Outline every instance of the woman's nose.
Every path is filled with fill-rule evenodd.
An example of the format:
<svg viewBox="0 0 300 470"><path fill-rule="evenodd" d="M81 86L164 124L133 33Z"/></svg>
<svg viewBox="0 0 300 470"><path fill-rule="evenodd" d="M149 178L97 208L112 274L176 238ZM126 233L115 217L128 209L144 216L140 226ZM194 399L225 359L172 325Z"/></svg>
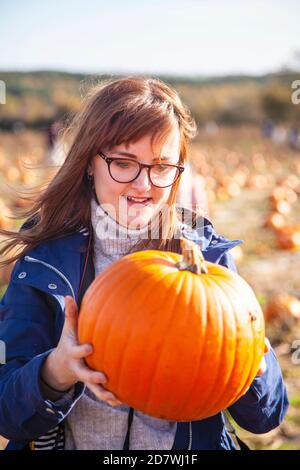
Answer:
<svg viewBox="0 0 300 470"><path fill-rule="evenodd" d="M151 182L149 178L149 171L147 168L143 168L140 174L139 175L131 184L132 187L138 189L149 190L151 187Z"/></svg>

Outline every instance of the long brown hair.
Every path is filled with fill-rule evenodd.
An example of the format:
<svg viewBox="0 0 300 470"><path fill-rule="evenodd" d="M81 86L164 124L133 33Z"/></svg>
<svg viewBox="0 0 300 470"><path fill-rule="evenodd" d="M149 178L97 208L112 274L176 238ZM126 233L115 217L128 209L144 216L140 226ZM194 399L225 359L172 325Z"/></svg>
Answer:
<svg viewBox="0 0 300 470"><path fill-rule="evenodd" d="M0 234L6 238L0 251L1 256L17 247L22 247L17 254L1 262L0 265L7 264L25 255L28 251L44 241L64 236L83 226L90 227L91 220L90 203L93 192L87 178L87 168L92 159L101 149L110 148L121 143L134 142L143 137L150 134L153 140L162 141L171 131L177 121L180 134L180 163L186 163L188 156L188 143L196 135L196 124L189 111L182 102L176 91L171 87L157 78L129 76L125 78L104 80L93 88L84 100L81 110L77 113L67 130L67 134L72 134L72 142L64 162L48 185L38 193L30 207L19 212L17 217L35 221L34 226L15 232L1 229ZM174 208L169 219L166 234L159 242L158 247L168 249L175 232L176 211ZM179 179L172 188L168 204L174 207Z"/></svg>

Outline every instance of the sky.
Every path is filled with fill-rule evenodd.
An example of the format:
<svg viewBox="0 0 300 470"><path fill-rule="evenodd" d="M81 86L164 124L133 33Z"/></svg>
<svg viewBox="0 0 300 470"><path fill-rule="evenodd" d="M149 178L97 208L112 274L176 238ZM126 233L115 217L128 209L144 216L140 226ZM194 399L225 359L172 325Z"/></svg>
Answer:
<svg viewBox="0 0 300 470"><path fill-rule="evenodd" d="M140 73L169 74L182 76L244 74L257 75L279 70L283 67L292 65L295 51L300 51L300 0L105 0L0 0L0 70L30 71L35 70L60 70L72 72L95 73Z"/></svg>

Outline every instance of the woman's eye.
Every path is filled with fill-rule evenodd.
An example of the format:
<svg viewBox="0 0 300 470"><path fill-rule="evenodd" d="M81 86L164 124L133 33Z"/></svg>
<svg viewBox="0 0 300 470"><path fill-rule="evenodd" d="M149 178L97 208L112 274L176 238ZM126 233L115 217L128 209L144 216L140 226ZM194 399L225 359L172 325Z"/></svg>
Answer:
<svg viewBox="0 0 300 470"><path fill-rule="evenodd" d="M162 173L167 171L171 168L167 165L158 165L155 167L156 171L157 171Z"/></svg>
<svg viewBox="0 0 300 470"><path fill-rule="evenodd" d="M126 169L131 167L133 165L129 162L125 161L115 161L115 165L116 165L120 168Z"/></svg>

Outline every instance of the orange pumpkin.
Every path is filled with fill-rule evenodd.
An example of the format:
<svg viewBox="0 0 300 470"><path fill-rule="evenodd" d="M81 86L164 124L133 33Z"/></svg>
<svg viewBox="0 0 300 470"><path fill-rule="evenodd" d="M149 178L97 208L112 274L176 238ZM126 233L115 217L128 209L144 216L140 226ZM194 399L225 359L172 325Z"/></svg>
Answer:
<svg viewBox="0 0 300 470"><path fill-rule="evenodd" d="M265 226L276 230L279 229L280 229L286 225L286 222L284 216L280 213L275 211L270 214L265 223Z"/></svg>
<svg viewBox="0 0 300 470"><path fill-rule="evenodd" d="M281 227L283 228L277 230L276 234L277 238L277 242L280 248L293 251L298 251L300 248L300 224L296 224L294 225L289 226Z"/></svg>
<svg viewBox="0 0 300 470"><path fill-rule="evenodd" d="M8 230L12 228L14 223L12 219L9 218L12 216L12 212L11 211L7 206L1 198L0 200L0 229L3 229Z"/></svg>
<svg viewBox="0 0 300 470"><path fill-rule="evenodd" d="M276 204L274 204L274 207L275 211L283 215L286 215L290 213L291 211L291 207L290 203L285 200L281 200L281 201L276 202Z"/></svg>
<svg viewBox="0 0 300 470"><path fill-rule="evenodd" d="M244 394L258 371L264 351L264 326L263 313L251 288L241 277L225 267L204 261L201 251L193 242L182 240L183 256L175 253L151 250L132 253L117 261L96 278L87 291L83 299L79 317L79 339L81 343L89 342L94 346L93 354L87 357L87 363L92 369L103 371L108 377L106 388L116 395L121 401L146 414L159 418L180 421L200 419L213 415L228 407Z"/></svg>
<svg viewBox="0 0 300 470"><path fill-rule="evenodd" d="M267 322L272 323L289 323L294 324L294 321L300 321L300 301L295 297L291 295L285 294L274 294L265 307L265 318Z"/></svg>

